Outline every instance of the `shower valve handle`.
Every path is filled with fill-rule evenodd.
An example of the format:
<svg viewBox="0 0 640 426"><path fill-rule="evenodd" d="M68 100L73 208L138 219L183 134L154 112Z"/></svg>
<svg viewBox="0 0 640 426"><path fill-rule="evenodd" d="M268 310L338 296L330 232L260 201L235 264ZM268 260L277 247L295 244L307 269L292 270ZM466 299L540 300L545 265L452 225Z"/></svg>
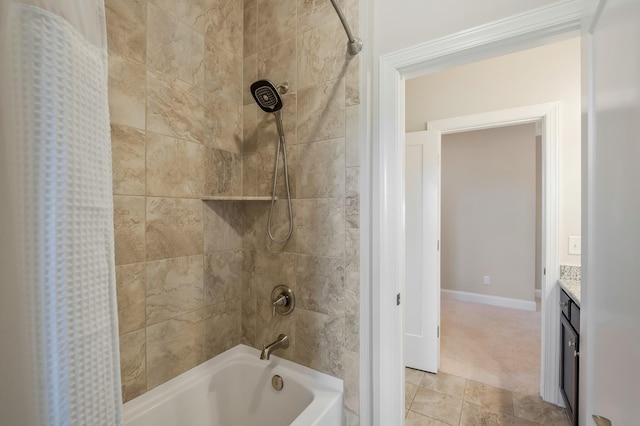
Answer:
<svg viewBox="0 0 640 426"><path fill-rule="evenodd" d="M277 299L272 302L272 316L275 316L276 312L276 307L279 306L286 306L288 302L288 298L286 294L281 294Z"/></svg>
<svg viewBox="0 0 640 426"><path fill-rule="evenodd" d="M295 297L292 290L288 287L284 285L277 285L273 290L271 294L272 308L272 316L275 316L277 313L281 315L288 315L294 310L295 306Z"/></svg>

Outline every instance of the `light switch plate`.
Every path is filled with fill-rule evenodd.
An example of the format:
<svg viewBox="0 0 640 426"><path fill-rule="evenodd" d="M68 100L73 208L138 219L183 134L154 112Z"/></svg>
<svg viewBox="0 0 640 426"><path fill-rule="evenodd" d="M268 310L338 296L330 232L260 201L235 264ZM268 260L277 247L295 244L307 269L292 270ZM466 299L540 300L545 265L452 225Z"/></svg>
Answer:
<svg viewBox="0 0 640 426"><path fill-rule="evenodd" d="M568 253L572 255L581 255L581 237L579 236L569 236L569 242Z"/></svg>

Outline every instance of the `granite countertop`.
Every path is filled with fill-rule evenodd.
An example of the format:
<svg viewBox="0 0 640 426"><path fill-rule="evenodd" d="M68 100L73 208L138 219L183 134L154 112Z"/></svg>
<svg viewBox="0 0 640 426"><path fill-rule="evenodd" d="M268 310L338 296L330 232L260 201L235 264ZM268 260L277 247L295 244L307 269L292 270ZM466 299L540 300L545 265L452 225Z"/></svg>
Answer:
<svg viewBox="0 0 640 426"><path fill-rule="evenodd" d="M560 279L559 282L560 287L565 291L578 306L580 306L581 300L581 280L574 280Z"/></svg>

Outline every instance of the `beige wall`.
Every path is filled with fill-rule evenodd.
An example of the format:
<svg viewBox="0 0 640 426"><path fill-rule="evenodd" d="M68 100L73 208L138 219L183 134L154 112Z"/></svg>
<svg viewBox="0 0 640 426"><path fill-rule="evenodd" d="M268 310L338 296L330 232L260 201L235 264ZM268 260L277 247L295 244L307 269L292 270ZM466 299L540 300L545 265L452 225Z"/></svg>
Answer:
<svg viewBox="0 0 640 426"><path fill-rule="evenodd" d="M445 135L442 140L441 240L442 289L446 289L526 300L534 300L535 274L536 172L535 151L535 125L529 124ZM491 276L491 285L483 285L483 276Z"/></svg>
<svg viewBox="0 0 640 426"><path fill-rule="evenodd" d="M576 38L459 67L409 80L406 85L406 131L424 130L427 121L535 104L558 101L560 105L559 187L559 256L560 264L580 265L580 256L568 255L568 235L581 235L580 180L580 41Z"/></svg>
<svg viewBox="0 0 640 426"><path fill-rule="evenodd" d="M291 0L223 1L107 0L114 183L116 259L123 395L126 401L239 343L261 347L283 332L290 334L291 347L276 354L345 380L345 404L349 425L359 424L359 149L358 122L359 94L358 59L345 59L345 36L336 14L328 2L318 4ZM258 78L289 82L290 90L284 97L284 125L287 135L295 224L294 236L287 244L272 244L266 237L268 202L200 201L203 195L270 195L277 133L272 117L258 110L246 88ZM292 316L272 318L268 297L276 284L290 284L299 302ZM277 236L287 229L286 201L280 201L274 220ZM356 32L358 28L358 1L348 0L345 11ZM285 196L281 176L277 194Z"/></svg>

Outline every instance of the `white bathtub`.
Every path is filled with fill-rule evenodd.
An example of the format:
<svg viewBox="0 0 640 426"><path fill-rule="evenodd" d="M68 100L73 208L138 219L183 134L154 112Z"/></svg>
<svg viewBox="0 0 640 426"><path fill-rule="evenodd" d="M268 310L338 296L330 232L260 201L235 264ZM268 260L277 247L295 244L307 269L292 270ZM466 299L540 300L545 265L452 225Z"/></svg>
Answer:
<svg viewBox="0 0 640 426"><path fill-rule="evenodd" d="M124 426L286 426L344 426L343 403L343 381L338 379L280 358L272 356L270 361L259 360L259 351L244 345L239 345L124 404ZM271 380L275 373L283 378L284 388L280 391L273 390Z"/></svg>

